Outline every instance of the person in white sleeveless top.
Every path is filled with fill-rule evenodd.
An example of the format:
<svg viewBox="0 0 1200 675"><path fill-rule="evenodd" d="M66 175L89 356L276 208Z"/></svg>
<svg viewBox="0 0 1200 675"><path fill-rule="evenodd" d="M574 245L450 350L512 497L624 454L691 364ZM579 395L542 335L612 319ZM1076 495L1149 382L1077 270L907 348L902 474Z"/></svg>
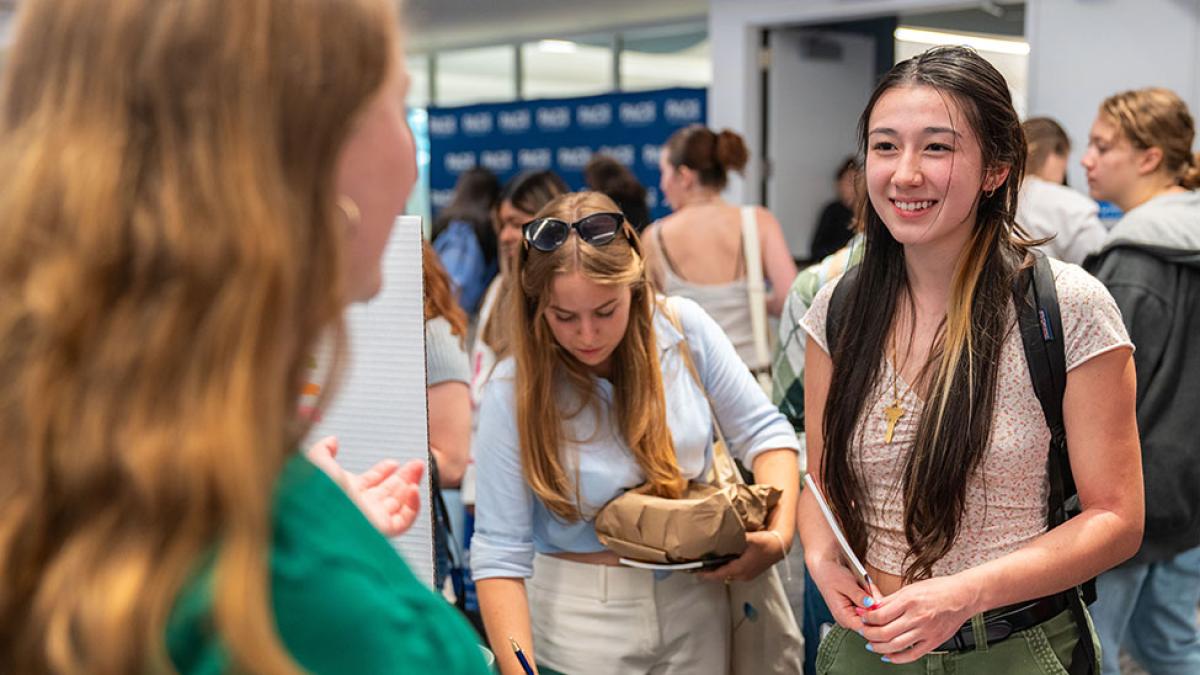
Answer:
<svg viewBox="0 0 1200 675"><path fill-rule="evenodd" d="M1028 173L1022 182L1015 220L1034 238L1054 237L1039 247L1048 256L1070 263L1081 264L1088 255L1098 250L1106 238L1107 230L1098 217L1099 207L1096 201L1064 184L1071 145L1067 134L1055 120L1047 117L1027 119L1022 125L1028 148Z"/></svg>
<svg viewBox="0 0 1200 675"><path fill-rule="evenodd" d="M694 300L720 325L748 367L759 372L770 366L764 339L762 348L756 348L750 294L758 286L747 272L757 268L769 284L763 295L767 313L778 316L797 271L778 221L763 207L740 208L725 201L721 195L730 170L741 172L750 156L742 137L727 128L718 133L698 124L676 131L664 145L660 158L662 194L675 212L648 227L642 238L652 279L664 294L682 296ZM756 247L761 251L757 257L751 253Z"/></svg>

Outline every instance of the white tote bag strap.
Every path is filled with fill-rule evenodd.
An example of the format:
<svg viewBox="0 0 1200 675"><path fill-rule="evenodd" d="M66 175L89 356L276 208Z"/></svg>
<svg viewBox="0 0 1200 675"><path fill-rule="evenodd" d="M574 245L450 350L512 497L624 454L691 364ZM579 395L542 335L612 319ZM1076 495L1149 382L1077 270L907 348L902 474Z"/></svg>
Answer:
<svg viewBox="0 0 1200 675"><path fill-rule="evenodd" d="M762 368L770 364L767 327L766 304L761 252L757 226L756 206L743 206L741 210L742 235L751 322L757 367Z"/></svg>

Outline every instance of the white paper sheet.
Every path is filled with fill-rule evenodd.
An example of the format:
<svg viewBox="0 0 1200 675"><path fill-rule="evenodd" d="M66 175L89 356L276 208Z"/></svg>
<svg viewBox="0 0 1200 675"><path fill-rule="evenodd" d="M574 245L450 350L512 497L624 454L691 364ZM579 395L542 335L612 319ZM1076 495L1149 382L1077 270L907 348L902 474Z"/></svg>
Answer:
<svg viewBox="0 0 1200 675"><path fill-rule="evenodd" d="M353 306L348 312L349 356L336 397L308 438L312 441L331 434L339 438L339 460L346 469L360 473L381 459L392 458L403 463L414 458L428 461L428 440L424 330L421 217L405 216L398 218L383 262L384 288L369 304ZM432 585L434 576L434 561L429 484L425 480L421 492L421 515L409 531L392 541L418 578Z"/></svg>

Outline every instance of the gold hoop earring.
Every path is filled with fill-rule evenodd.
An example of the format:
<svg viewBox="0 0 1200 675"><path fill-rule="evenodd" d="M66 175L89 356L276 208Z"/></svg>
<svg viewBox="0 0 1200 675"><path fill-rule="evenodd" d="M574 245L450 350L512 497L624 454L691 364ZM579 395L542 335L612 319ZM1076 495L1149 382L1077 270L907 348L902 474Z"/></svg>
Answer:
<svg viewBox="0 0 1200 675"><path fill-rule="evenodd" d="M989 191L985 192L985 196L990 199L994 196L998 188L994 188Z"/></svg>
<svg viewBox="0 0 1200 675"><path fill-rule="evenodd" d="M340 195L336 203L337 208L341 211L346 222L347 233L352 237L356 232L357 228L361 221L361 212L356 202L351 198L344 195Z"/></svg>

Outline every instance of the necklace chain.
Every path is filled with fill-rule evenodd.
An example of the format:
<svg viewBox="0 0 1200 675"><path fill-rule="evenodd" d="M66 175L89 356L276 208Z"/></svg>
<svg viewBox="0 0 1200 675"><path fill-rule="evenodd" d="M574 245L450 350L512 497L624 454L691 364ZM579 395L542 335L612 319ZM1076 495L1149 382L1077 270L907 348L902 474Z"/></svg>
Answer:
<svg viewBox="0 0 1200 675"><path fill-rule="evenodd" d="M903 398L911 388L911 384L907 384L903 393L899 392L898 382L899 376L899 367L897 363L897 351L894 339L892 340L892 348L891 367L893 371L892 376L892 393L893 401L892 405L884 408L884 413L887 423L884 438L884 444L892 444L895 428L900 419L905 416L907 412L901 404Z"/></svg>

